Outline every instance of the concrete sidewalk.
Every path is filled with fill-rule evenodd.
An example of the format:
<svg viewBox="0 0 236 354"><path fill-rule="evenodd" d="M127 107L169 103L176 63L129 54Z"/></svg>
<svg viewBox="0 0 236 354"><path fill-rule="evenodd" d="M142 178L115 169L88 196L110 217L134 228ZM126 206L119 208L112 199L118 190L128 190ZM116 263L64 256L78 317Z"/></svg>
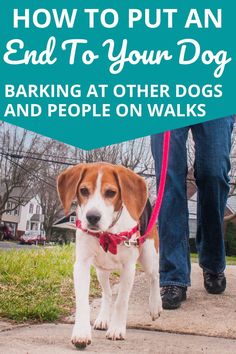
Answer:
<svg viewBox="0 0 236 354"><path fill-rule="evenodd" d="M190 335L183 335L171 333L156 332L141 330L133 330L129 329L127 333L127 337L126 341L109 341L105 339L105 332L99 331L94 331L92 344L86 348L83 352L87 354L97 353L106 354L131 354L129 353L138 354L146 353L155 354L223 354L236 353L236 341L234 340ZM72 329L72 325L62 324L57 325L51 324L40 325L22 328L16 328L12 330L0 333L0 354L74 354L79 352L70 344L70 338Z"/></svg>
<svg viewBox="0 0 236 354"><path fill-rule="evenodd" d="M127 341L112 342L105 339L105 332L94 331L92 344L86 349L85 353L143 353L166 354L175 353L179 354L192 353L203 353L226 354L236 352L236 267L227 267L227 291L222 295L208 295L202 287L202 273L198 266L194 263L192 275L192 287L188 292L188 299L179 310L171 311L163 311L162 316L157 321L152 322L148 314L148 282L144 274L137 277L135 283L130 302L128 321ZM68 323L60 324L48 324L28 326L14 326L3 321L0 325L0 354L35 354L39 353L48 354L75 353L76 351L70 344L72 325ZM95 300L92 305L92 319L94 320L98 311L100 300Z"/></svg>

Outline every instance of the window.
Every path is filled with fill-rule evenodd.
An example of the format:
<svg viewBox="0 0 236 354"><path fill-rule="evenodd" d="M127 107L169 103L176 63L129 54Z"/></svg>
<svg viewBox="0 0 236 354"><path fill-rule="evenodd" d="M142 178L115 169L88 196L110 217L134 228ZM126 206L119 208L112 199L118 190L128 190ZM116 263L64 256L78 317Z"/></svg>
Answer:
<svg viewBox="0 0 236 354"><path fill-rule="evenodd" d="M29 213L32 214L33 214L34 210L34 205L31 203L29 206Z"/></svg>
<svg viewBox="0 0 236 354"><path fill-rule="evenodd" d="M12 202L7 202L6 207L7 211L8 210L6 213L8 215L12 214L11 213L11 211L9 210L7 209L11 209L12 208L11 203Z"/></svg>
<svg viewBox="0 0 236 354"><path fill-rule="evenodd" d="M19 215L19 207L16 208L16 204L12 202L7 202L5 207L7 211L6 212L7 215L10 215L15 216Z"/></svg>
<svg viewBox="0 0 236 354"><path fill-rule="evenodd" d="M40 206L38 204L36 207L36 214L40 214Z"/></svg>
<svg viewBox="0 0 236 354"><path fill-rule="evenodd" d="M38 228L39 224L35 222L31 222L31 230L35 231L39 229L39 226Z"/></svg>
<svg viewBox="0 0 236 354"><path fill-rule="evenodd" d="M26 226L26 230L29 230L29 221L27 221Z"/></svg>
<svg viewBox="0 0 236 354"><path fill-rule="evenodd" d="M13 212L14 216L18 216L19 214L19 207L18 207L15 209L14 210Z"/></svg>

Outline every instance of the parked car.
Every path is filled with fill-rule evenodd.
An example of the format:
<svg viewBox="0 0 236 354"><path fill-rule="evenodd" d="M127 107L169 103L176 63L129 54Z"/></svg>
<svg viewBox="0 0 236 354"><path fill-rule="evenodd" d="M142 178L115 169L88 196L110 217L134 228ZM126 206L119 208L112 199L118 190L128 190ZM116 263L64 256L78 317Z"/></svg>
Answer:
<svg viewBox="0 0 236 354"><path fill-rule="evenodd" d="M43 231L33 230L29 230L31 231L26 231L19 239L21 244L26 244L30 245L34 244L36 245L40 244L45 245L46 241L46 239L45 235Z"/></svg>

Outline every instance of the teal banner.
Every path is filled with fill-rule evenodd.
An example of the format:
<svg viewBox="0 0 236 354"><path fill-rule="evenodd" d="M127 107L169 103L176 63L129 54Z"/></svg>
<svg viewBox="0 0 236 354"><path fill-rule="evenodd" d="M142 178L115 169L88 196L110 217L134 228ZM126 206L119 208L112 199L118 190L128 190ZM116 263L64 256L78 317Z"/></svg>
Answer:
<svg viewBox="0 0 236 354"><path fill-rule="evenodd" d="M74 1L70 0L64 1L17 1L11 0L1 4L0 19L1 26L0 57L1 80L0 87L0 119L21 127L84 149L91 149L193 124L230 115L236 113L235 84L236 72L235 55L236 51L235 30L236 3L231 1L208 0L196 1L151 0L121 1Z"/></svg>

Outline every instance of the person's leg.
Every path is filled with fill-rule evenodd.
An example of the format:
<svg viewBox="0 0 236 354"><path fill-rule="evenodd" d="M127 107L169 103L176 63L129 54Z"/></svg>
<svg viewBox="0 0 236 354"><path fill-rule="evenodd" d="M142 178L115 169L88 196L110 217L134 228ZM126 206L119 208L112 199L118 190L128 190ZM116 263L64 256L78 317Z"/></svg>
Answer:
<svg viewBox="0 0 236 354"><path fill-rule="evenodd" d="M159 223L158 225L160 241L160 283L161 287L172 285L176 285L182 287L190 286L190 270L189 247L188 213L186 187L187 163L186 141L188 134L188 126L171 132L169 160L165 193L159 217ZM162 160L163 140L163 134L159 134L151 136L151 144L152 152L155 162L155 167L157 182L157 187L159 183Z"/></svg>
<svg viewBox="0 0 236 354"><path fill-rule="evenodd" d="M229 179L228 175L230 168L230 160L229 158L231 146L231 135L233 127L234 117L227 117L227 118L211 121L201 124L192 127L193 136L195 141L196 154L195 165L195 172L196 182L198 189L198 222L197 229L196 244L199 255L199 263L203 270L210 273L215 274L223 272L225 268L225 254L223 230L223 224L224 212L227 200L229 189Z"/></svg>

